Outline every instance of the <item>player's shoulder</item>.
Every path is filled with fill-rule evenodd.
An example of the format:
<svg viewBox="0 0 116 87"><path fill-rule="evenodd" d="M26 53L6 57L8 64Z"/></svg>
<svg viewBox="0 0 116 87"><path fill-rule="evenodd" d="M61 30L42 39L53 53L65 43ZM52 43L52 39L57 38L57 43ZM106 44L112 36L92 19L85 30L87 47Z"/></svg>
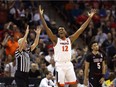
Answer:
<svg viewBox="0 0 116 87"><path fill-rule="evenodd" d="M90 51L86 56L87 61L89 59L90 61L93 55Z"/></svg>
<svg viewBox="0 0 116 87"><path fill-rule="evenodd" d="M93 53L92 52L88 52L87 57L93 56Z"/></svg>

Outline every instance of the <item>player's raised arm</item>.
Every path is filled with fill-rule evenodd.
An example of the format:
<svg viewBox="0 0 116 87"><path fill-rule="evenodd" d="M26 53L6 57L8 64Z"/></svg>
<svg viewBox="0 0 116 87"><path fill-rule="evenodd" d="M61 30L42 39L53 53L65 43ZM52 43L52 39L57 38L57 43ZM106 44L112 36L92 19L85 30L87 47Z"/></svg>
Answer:
<svg viewBox="0 0 116 87"><path fill-rule="evenodd" d="M91 13L88 13L89 17L84 23L85 24L82 24L80 28L72 35L70 37L71 42L73 43L79 36L85 29L87 27L91 20L93 16L96 12L96 11L97 10L93 9L92 8Z"/></svg>
<svg viewBox="0 0 116 87"><path fill-rule="evenodd" d="M31 51L33 51L36 47L38 45L40 33L41 31L41 27L39 26L38 25L36 31L35 29L36 34L36 38L35 38L34 42L31 47Z"/></svg>
<svg viewBox="0 0 116 87"><path fill-rule="evenodd" d="M40 18L45 29L48 35L51 40L51 41L56 43L57 39L56 35L53 34L53 33L47 25L43 17L43 9L41 9L41 5L40 4L39 9Z"/></svg>

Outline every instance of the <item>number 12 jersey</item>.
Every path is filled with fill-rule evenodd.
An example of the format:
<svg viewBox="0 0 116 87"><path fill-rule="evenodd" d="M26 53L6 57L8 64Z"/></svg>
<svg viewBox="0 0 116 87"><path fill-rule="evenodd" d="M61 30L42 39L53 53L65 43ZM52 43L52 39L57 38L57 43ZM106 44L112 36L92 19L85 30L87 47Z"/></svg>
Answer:
<svg viewBox="0 0 116 87"><path fill-rule="evenodd" d="M63 40L59 38L58 39L56 45L54 47L54 58L56 62L67 62L71 61L71 42L69 38L67 38L64 40Z"/></svg>

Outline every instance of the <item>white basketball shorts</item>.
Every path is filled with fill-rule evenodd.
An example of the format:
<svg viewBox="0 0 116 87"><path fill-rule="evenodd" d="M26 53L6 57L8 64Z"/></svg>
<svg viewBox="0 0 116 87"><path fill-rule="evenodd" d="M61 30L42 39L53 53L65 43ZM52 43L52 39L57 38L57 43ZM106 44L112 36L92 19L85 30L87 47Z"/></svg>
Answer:
<svg viewBox="0 0 116 87"><path fill-rule="evenodd" d="M73 64L70 62L56 62L55 66L56 68L56 73L57 71L56 78L58 79L56 79L58 83L62 86L64 86L66 84L72 84L76 83L76 79L77 81L76 76L74 70Z"/></svg>

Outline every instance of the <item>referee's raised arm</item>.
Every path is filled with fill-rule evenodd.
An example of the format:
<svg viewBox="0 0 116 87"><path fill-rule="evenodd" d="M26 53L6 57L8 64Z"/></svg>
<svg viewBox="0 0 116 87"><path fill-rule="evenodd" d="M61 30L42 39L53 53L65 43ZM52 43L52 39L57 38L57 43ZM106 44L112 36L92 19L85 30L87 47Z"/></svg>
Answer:
<svg viewBox="0 0 116 87"><path fill-rule="evenodd" d="M36 47L38 45L40 33L41 31L41 27L39 26L38 25L36 31L35 29L36 35L36 37L34 42L31 46L31 51L33 51Z"/></svg>
<svg viewBox="0 0 116 87"><path fill-rule="evenodd" d="M28 24L24 37L19 39L18 41L19 49L18 49L21 53L22 49L23 51L24 45L27 41L27 37L29 32L29 26Z"/></svg>

